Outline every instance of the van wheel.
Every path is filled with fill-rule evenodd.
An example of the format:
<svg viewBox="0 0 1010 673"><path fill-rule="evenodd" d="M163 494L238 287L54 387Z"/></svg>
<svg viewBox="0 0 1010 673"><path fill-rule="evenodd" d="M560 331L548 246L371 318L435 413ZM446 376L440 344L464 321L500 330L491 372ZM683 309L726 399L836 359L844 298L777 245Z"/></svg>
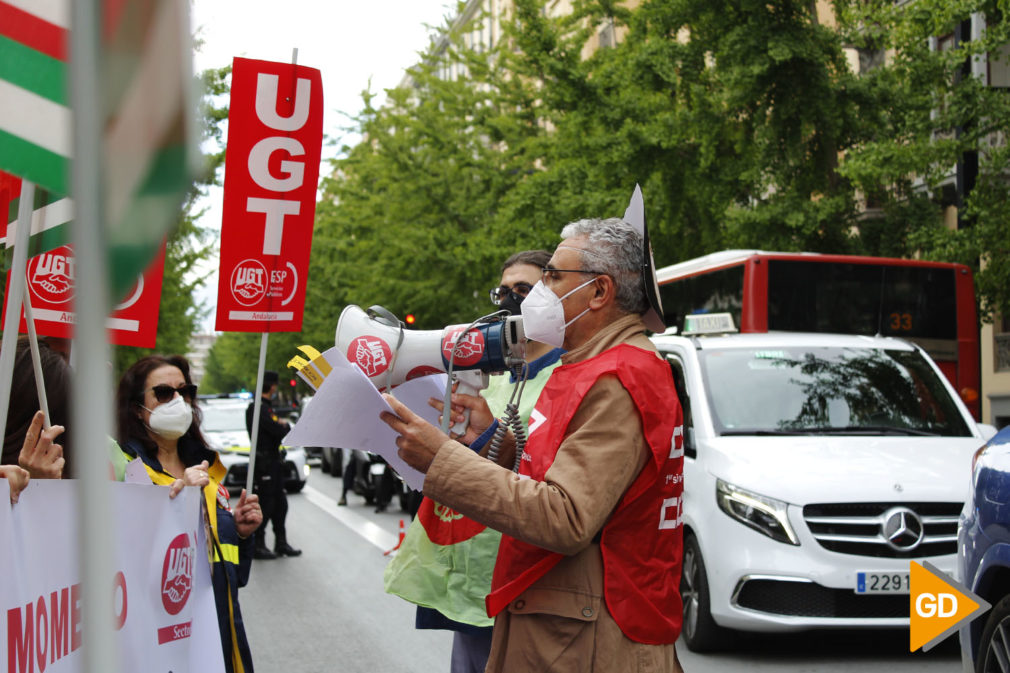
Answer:
<svg viewBox="0 0 1010 673"><path fill-rule="evenodd" d="M987 621L979 643L975 669L976 673L986 673L1006 670L1007 663L1010 659L1010 596L1006 596L997 603L992 610Z"/></svg>
<svg viewBox="0 0 1010 673"><path fill-rule="evenodd" d="M710 605L710 596L704 561L698 544L694 536L687 533L684 538L682 575L680 585L680 590L683 606L683 619L681 636L690 650L694 652L706 652L720 649L727 636L727 630L717 625L711 616Z"/></svg>

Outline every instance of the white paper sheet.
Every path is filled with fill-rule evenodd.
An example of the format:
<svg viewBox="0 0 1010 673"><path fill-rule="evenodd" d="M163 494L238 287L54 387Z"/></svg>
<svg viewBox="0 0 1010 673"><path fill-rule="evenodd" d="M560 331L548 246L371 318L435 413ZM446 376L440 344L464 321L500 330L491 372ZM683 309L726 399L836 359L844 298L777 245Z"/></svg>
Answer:
<svg viewBox="0 0 1010 673"><path fill-rule="evenodd" d="M406 464L397 454L396 433L379 418L381 411L393 411L374 386L359 368L349 362L337 348L331 348L322 355L333 368L315 393L311 404L305 407L297 423L282 442L290 446L330 447L362 450L382 455L411 489L422 490L425 475ZM437 374L409 381L395 388L391 394L417 414L434 425L438 425L438 411L427 404L430 397L443 398L447 378L445 374Z"/></svg>
<svg viewBox="0 0 1010 673"><path fill-rule="evenodd" d="M136 458L127 463L124 474L124 482L136 484L152 484L151 479L146 470L143 462L140 458Z"/></svg>

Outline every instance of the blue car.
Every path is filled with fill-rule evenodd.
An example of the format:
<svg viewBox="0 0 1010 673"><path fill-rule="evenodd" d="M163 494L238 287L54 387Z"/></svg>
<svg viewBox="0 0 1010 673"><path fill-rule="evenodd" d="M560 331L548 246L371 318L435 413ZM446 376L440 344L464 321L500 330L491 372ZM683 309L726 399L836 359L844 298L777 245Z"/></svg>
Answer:
<svg viewBox="0 0 1010 673"><path fill-rule="evenodd" d="M988 614L974 620L960 631L961 648L965 669L982 673L1010 671L1010 426L1002 429L975 454L973 461L970 495L960 516L958 538L958 564L959 578L965 586L994 606Z"/></svg>

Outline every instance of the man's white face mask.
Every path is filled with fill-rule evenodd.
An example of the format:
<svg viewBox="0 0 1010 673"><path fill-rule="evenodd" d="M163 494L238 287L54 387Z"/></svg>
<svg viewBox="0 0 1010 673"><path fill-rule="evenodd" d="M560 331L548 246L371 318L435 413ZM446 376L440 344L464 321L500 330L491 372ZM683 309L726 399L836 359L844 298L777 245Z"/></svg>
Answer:
<svg viewBox="0 0 1010 673"><path fill-rule="evenodd" d="M177 396L168 402L158 406L153 410L147 410L151 412L148 426L153 432L166 439L178 439L187 431L192 423L192 407L180 397Z"/></svg>
<svg viewBox="0 0 1010 673"><path fill-rule="evenodd" d="M566 323L564 318L563 300L575 292L597 280L592 278L559 298L553 291L545 286L542 280L536 284L521 304L524 332L528 339L547 344L556 348L562 347L567 327L589 311L589 307Z"/></svg>

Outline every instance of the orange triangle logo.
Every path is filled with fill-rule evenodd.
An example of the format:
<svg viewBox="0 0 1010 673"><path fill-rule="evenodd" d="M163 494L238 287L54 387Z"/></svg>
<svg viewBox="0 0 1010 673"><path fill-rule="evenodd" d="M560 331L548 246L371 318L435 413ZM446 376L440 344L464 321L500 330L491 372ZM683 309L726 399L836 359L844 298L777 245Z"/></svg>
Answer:
<svg viewBox="0 0 1010 673"><path fill-rule="evenodd" d="M927 562L920 564L913 561L910 565L910 652L920 648L927 651L956 631L961 626L989 609L991 605Z"/></svg>

